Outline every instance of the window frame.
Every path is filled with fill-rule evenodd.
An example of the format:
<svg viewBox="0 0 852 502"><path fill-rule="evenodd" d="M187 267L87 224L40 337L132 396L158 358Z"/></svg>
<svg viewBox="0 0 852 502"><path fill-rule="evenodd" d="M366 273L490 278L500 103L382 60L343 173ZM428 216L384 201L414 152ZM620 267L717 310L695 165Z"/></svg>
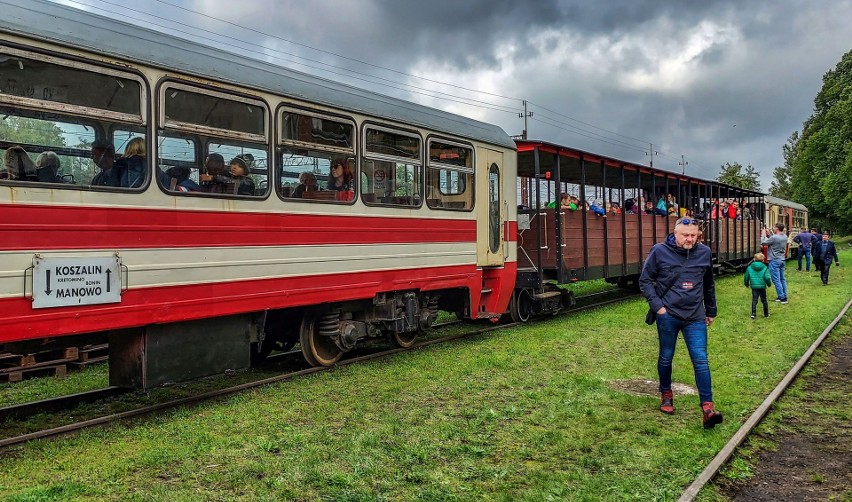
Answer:
<svg viewBox="0 0 852 502"><path fill-rule="evenodd" d="M213 89L207 87L171 79L161 81L158 85L157 94L158 111L157 130L176 130L209 136L232 139L252 143L265 143L268 151L270 132L269 109L265 101L259 98L255 98ZM184 91L237 102L260 107L263 111L264 117L263 134L246 133L169 119L166 118L166 93L171 90Z"/></svg>
<svg viewBox="0 0 852 502"><path fill-rule="evenodd" d="M358 151L359 131L357 122L352 116L338 115L330 112L301 107L291 103L281 103L276 110L275 117L276 122L274 172L275 183L274 190L280 200L289 203L293 202L322 203L337 205L352 205L356 203L360 192L359 159ZM328 153L353 159L353 198L349 201L311 199L284 197L280 188L280 174L283 169L281 162L283 150L288 148L305 149ZM284 139L284 129L283 124L284 116L289 113L344 123L351 125L352 129L351 149L347 148L289 139Z"/></svg>
<svg viewBox="0 0 852 502"><path fill-rule="evenodd" d="M274 173L273 165L270 161L270 114L269 107L263 99L245 94L237 90L223 90L201 83L195 83L168 77L160 80L156 83L155 101L157 121L153 128L152 138L157 147L149 149L153 160L153 176L151 181L157 185L163 194L172 196L261 201L268 199L271 191L269 179ZM177 192L169 190L158 182L160 165L159 139L161 132L197 137L196 147L201 155L199 159L199 170L203 164L211 138L228 141L237 144L245 143L250 147L255 147L266 152L267 160L266 176L267 180L267 191L261 195L245 195L209 192ZM259 106L264 110L264 136L240 132L165 119L165 97L168 89L183 90ZM228 159L224 159L227 168Z"/></svg>
<svg viewBox="0 0 852 502"><path fill-rule="evenodd" d="M151 153L150 139L152 135L149 98L151 86L149 82L139 69L122 67L108 62L97 61L81 56L28 46L5 40L0 42L0 54L31 59L74 69L116 77L135 82L139 85L139 115L41 99L21 97L0 93L0 105L23 110L22 116L29 117L33 114L46 114L62 121L84 124L89 121L93 122L90 127L108 136L114 142L114 132L118 127L137 128L145 130L147 155ZM13 180L0 180L0 184L5 185L61 190L131 194L145 193L151 182L151 174L150 163L146 161L146 180L141 186L131 188ZM42 151L56 151L54 147ZM77 150L72 147L66 150Z"/></svg>
<svg viewBox="0 0 852 502"><path fill-rule="evenodd" d="M424 204L424 184L425 176L424 149L425 141L419 131L403 129L372 121L365 121L361 126L361 153L358 157L358 164L363 168L363 161L368 160L412 164L420 167L419 180L420 192L411 196L419 195L419 204L404 205L385 203L376 201L370 202L364 200L364 191L360 190L359 197L366 206L394 208L406 210L420 209ZM378 153L370 153L367 148L367 129L373 129L418 139L419 143L417 159L408 158ZM358 179L360 185L360 173Z"/></svg>
<svg viewBox="0 0 852 502"><path fill-rule="evenodd" d="M83 116L100 120L106 119L111 121L120 122L137 126L143 126L147 125L148 99L148 85L144 78L137 73L121 70L68 58L59 57L11 47L5 44L0 43L0 54L5 54L22 58L26 58L85 71L112 76L134 81L139 84L140 96L140 106L139 115L118 112L85 106L60 103L54 101L14 96L0 92L0 103L15 107L38 111L46 110L64 115Z"/></svg>
<svg viewBox="0 0 852 502"><path fill-rule="evenodd" d="M425 151L426 163L424 171L424 188L425 186L425 180L428 179L428 169L434 169L440 172L441 170L454 171L470 175L471 204L470 208L453 208L447 207L426 205L432 210L437 210L463 212L471 212L475 210L476 204L476 148L470 143L437 135L429 135L426 139L426 149ZM464 148L469 148L471 151L471 167L446 164L439 161L433 162L429 154L431 150L431 145L433 141Z"/></svg>

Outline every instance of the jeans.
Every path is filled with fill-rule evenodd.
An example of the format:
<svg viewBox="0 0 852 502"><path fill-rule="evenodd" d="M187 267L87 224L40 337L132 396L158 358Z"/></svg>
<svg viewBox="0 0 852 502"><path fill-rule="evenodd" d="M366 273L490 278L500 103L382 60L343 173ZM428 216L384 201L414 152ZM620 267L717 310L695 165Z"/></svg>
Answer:
<svg viewBox="0 0 852 502"><path fill-rule="evenodd" d="M821 270L821 279L824 284L827 284L829 279L829 274L832 263L833 262L829 261L823 264Z"/></svg>
<svg viewBox="0 0 852 502"><path fill-rule="evenodd" d="M783 300L787 300L787 285L785 273L785 260L773 260L769 262L770 276L777 293L779 299Z"/></svg>
<svg viewBox="0 0 852 502"><path fill-rule="evenodd" d="M800 246L798 250L798 270L802 270L802 259L804 255L806 262L806 271L810 272L811 262L811 249Z"/></svg>
<svg viewBox="0 0 852 502"><path fill-rule="evenodd" d="M762 303L763 307L764 318L769 316L767 296L765 287L759 289L752 289L752 296L751 315L754 316L756 315L756 307L759 299Z"/></svg>
<svg viewBox="0 0 852 502"><path fill-rule="evenodd" d="M712 402L711 377L707 354L707 327L705 321L682 321L667 313L657 316L657 328L659 340L659 353L657 366L660 385L660 392L670 390L672 382L672 362L674 355L678 332L682 332L693 366L696 384L698 388L700 402Z"/></svg>

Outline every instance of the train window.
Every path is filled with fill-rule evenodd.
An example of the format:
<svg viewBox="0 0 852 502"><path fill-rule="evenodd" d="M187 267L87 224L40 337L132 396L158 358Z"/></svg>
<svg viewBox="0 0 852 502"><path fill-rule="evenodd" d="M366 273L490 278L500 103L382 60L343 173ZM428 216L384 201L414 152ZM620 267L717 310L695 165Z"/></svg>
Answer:
<svg viewBox="0 0 852 502"><path fill-rule="evenodd" d="M501 198L500 191L500 175L498 166L493 162L489 168L488 181L489 222L489 248L491 253L498 253L501 239L501 225L502 221L500 207L500 202Z"/></svg>
<svg viewBox="0 0 852 502"><path fill-rule="evenodd" d="M142 99L142 86L138 78L107 69L76 63L72 64L55 58L30 54L10 48L0 47L0 86L3 101L13 105L35 105L41 108L68 109L69 105L73 111L92 116L99 116L97 111L113 112L111 118L141 121Z"/></svg>
<svg viewBox="0 0 852 502"><path fill-rule="evenodd" d="M469 210L473 208L473 185L474 181L473 158L473 149L469 146L443 141L429 140L429 148L428 167L426 171L426 203L431 208Z"/></svg>
<svg viewBox="0 0 852 502"><path fill-rule="evenodd" d="M268 193L267 116L266 106L260 101L176 83L167 83L160 91L161 109L160 131L158 137L158 169L155 177L162 188L171 193L188 193L233 196L263 197Z"/></svg>
<svg viewBox="0 0 852 502"><path fill-rule="evenodd" d="M89 188L96 186L119 188L140 188L145 184L147 172L144 156L131 162L123 157L123 145L129 133L145 141L143 82L139 77L118 71L0 46L0 148L4 161L0 170L0 182L27 183L50 183L52 188Z"/></svg>
<svg viewBox="0 0 852 502"><path fill-rule="evenodd" d="M279 167L277 181L277 189L280 197L307 201L336 202L349 202L355 199L355 189L354 124L345 120L293 110L284 110L281 116L281 138L279 152Z"/></svg>
<svg viewBox="0 0 852 502"><path fill-rule="evenodd" d="M319 145L345 149L354 151L353 138L354 125L339 120L325 117L285 111L282 116L281 124L282 142L294 145Z"/></svg>
<svg viewBox="0 0 852 502"><path fill-rule="evenodd" d="M172 84L162 87L163 120L165 128L171 128L203 132L264 142L266 141L266 118L265 107L255 100L209 91L202 92L194 90L189 86L178 84Z"/></svg>
<svg viewBox="0 0 852 502"><path fill-rule="evenodd" d="M420 206L422 194L420 138L414 134L395 131L375 126L368 126L365 131L364 138L365 143L360 175L362 199L366 204L377 204L414 207Z"/></svg>

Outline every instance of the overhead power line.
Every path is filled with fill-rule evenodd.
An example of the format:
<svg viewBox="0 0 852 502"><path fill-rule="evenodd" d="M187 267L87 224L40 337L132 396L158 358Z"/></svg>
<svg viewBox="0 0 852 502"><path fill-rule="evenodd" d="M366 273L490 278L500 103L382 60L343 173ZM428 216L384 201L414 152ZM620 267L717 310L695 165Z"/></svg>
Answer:
<svg viewBox="0 0 852 502"><path fill-rule="evenodd" d="M366 73L241 39L230 34L226 37L210 30L106 0L95 0L101 3L119 7L121 12L104 10L118 16L192 37L199 35L168 26L155 23L149 20L129 16L126 12L130 11L214 36L220 39L206 38L211 41L223 46L260 55L264 59L269 58L342 77L428 97L499 112L517 114L526 118L530 116L519 107L509 106L418 86L409 83L396 81L374 74ZM474 93L523 103L522 99L445 82L398 70L330 51L325 50L223 19L164 0L155 0L159 3L253 33L373 68L439 85ZM533 102L528 104L539 108L538 117L533 120L567 132L599 141L620 148L645 152L644 148L607 135L615 136L646 145L653 142L619 133L578 119ZM101 7L74 0L65 1L104 11ZM319 67L307 63L269 54L269 52L283 55L323 66ZM681 161L659 152L658 156L676 163ZM586 127L576 126L553 117L560 117ZM235 45L235 41L250 47Z"/></svg>

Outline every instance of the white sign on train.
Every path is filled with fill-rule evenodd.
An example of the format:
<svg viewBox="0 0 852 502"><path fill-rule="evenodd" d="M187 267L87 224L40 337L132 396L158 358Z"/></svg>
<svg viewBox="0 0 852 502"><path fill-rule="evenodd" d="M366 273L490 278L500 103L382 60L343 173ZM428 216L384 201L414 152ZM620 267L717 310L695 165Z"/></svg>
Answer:
<svg viewBox="0 0 852 502"><path fill-rule="evenodd" d="M117 256L109 257L81 257L47 258L36 257L33 262L33 308L40 308L115 303L121 302L120 260Z"/></svg>

